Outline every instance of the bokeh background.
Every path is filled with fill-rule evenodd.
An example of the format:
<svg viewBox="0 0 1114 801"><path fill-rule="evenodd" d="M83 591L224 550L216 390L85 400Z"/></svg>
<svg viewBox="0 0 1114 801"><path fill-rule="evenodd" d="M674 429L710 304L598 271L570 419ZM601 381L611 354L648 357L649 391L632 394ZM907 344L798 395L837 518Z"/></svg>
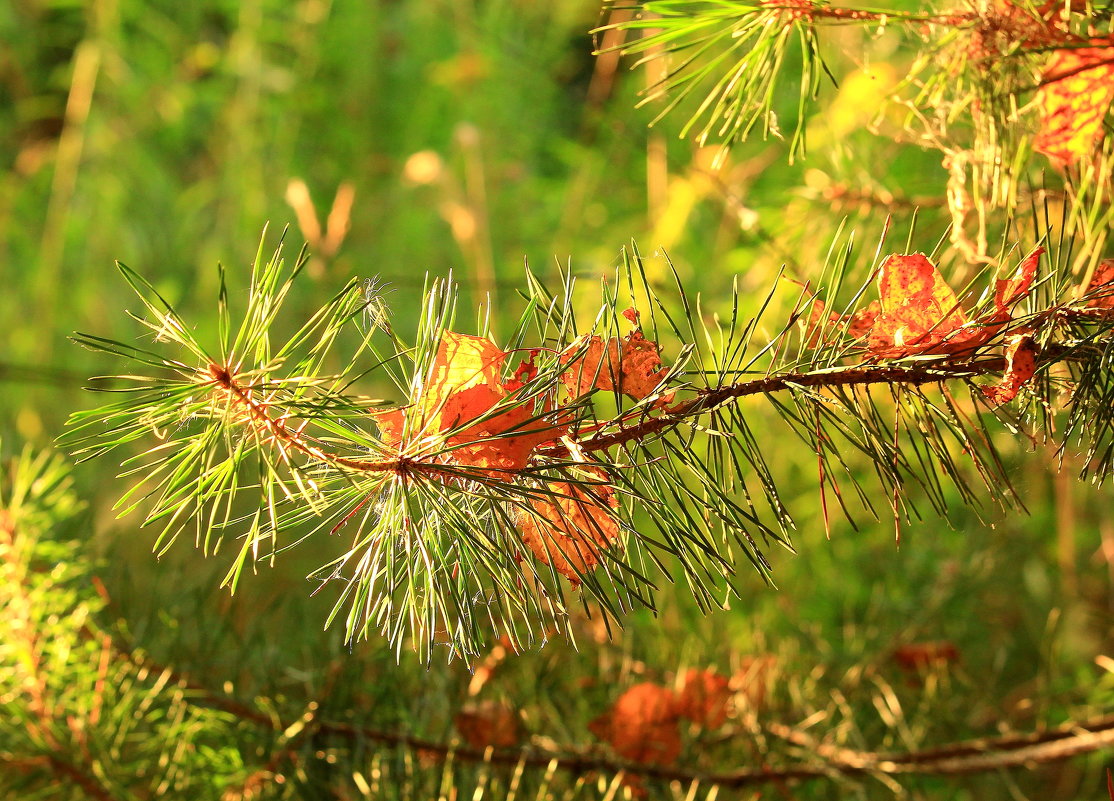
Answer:
<svg viewBox="0 0 1114 801"><path fill-rule="evenodd" d="M376 282L400 331L413 327L425 275L454 274L470 307L489 299L496 313L514 307L525 260L544 277L569 268L588 290L614 273L622 246L637 241L653 277L665 279L667 252L692 293L701 292L713 313L734 279L758 302L781 269L802 281L815 276L836 236L856 232L864 277L887 213L904 241L914 205L920 209L918 250L930 250L946 229L940 154L879 136L867 128L914 57L899 44L870 41L862 30L834 30L827 55L842 84L825 86L807 129L810 155L790 164L785 140L756 136L714 168L711 153L676 136L680 118L653 122L661 105L637 104L654 71L592 50L612 43L588 32L608 19L595 0L261 0L229 1L13 0L0 6L0 428L6 450L51 444L69 412L95 402L79 388L87 376L128 369L66 340L75 329L130 341L140 331L123 312L139 305L113 265L117 259L145 275L204 335L214 328L218 261L241 288L265 225L270 247L283 229L293 252L307 241L315 254L290 313L310 311L352 277ZM586 723L614 702L615 688L643 679L666 681L693 665L733 675L763 664L762 690L737 738L693 734L682 759L697 767L762 765L761 721L796 724L814 712L816 725L845 746L870 750L907 750L1001 732L1024 731L1110 708L1113 527L1100 492L1075 480L1071 453L1062 473L1050 448L1022 437L1006 447L1029 514L983 510L987 524L958 503L951 524L930 517L905 529L897 548L892 521L835 522L829 540L820 521L814 461L783 447L784 434L772 433L770 444L800 525L796 554L773 552L776 590L754 576L752 594L726 611L703 617L683 589L664 592L660 614L638 613L612 639L587 620L577 648L561 643L499 661L495 678L478 686L463 666L401 664L373 640L350 648L320 626L330 606L303 579L313 554L296 555L245 580L235 598L217 589L226 565L181 543L159 562L150 554L152 535L110 509L121 488L106 461L77 467L78 487L89 505L77 535L112 599L108 614L156 659L245 698L318 699L333 713L442 740L456 736L453 714L478 696L511 704L536 742L591 746ZM812 784L783 797L1098 798L1102 758L1094 757L1034 771L909 780L904 791L873 782ZM777 109L784 130L797 124L797 90L788 74ZM917 646L940 657L917 661Z"/></svg>

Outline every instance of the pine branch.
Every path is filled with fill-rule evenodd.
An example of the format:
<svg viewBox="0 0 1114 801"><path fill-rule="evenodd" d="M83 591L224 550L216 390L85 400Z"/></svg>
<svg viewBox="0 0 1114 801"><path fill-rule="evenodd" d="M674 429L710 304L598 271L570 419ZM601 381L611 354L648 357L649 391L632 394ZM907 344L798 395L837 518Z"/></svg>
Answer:
<svg viewBox="0 0 1114 801"><path fill-rule="evenodd" d="M863 465L875 472L896 523L917 512L905 487L917 484L938 513L947 514L947 483L973 506L978 500L964 476L973 467L994 499L1010 501L1010 483L978 413L999 406L1027 386L1041 409L1055 406L1049 375L1056 364L1070 366L1066 382L1079 381L1067 429L1075 434L1106 396L1112 325L1104 285L1079 300L1061 300L1066 284L1041 308L1013 313L1023 299L1033 307L1039 249L1027 256L1013 279L999 279L970 318L924 256L890 256L879 275L884 312L866 336L856 308L869 289L862 286L843 315L830 314L814 291L805 286L788 318L765 343L753 342L761 322L775 307L776 285L752 319L741 319L736 289L729 327L710 330L680 283L676 288L677 317L649 285L637 250L630 251L614 286L648 299L645 320L610 288L590 333L579 334L570 282L556 296L528 275L527 307L506 352L487 339L449 330L456 298L447 281L432 284L414 345L404 344L381 313L366 327L370 300L353 281L277 351L268 333L305 255L284 280L281 253L257 261L244 321L236 335L223 299L217 357L195 340L174 310L131 270L121 268L155 318L140 321L185 352L170 356L84 334L77 340L88 347L133 356L149 373L115 379L115 404L74 415L68 441L87 459L154 434L163 442L124 463L140 480L120 501L126 510L148 507L146 522L164 526L155 548L165 550L185 526L195 526L198 547L215 551L227 530L245 531L225 582L234 588L247 562L268 559L310 537L352 532L351 544L312 575L323 583L338 582L341 589L329 621L342 620L349 640L380 630L397 649L408 638L423 660L443 641L451 658L475 659L496 632L521 647L567 629L569 595L592 601L606 618L618 621L633 607L654 607L655 575L682 576L701 608L713 608L738 589L741 560L770 575L760 539L789 547L793 524L761 444L735 406L748 397L763 397L816 457L825 508L829 489L852 521L838 478L849 481L866 512L878 516L873 493L861 485ZM407 398L394 408L350 392L355 383L376 369L386 373ZM902 270L919 270L931 293L909 308L893 283ZM356 328L356 351L338 374L322 370L343 330ZM1100 426L1090 440L1114 463L1114 437ZM664 367L659 346L669 336L681 344L669 368ZM967 410L950 395L952 384L970 387L973 406ZM852 255L841 253L831 276L838 287ZM884 409L872 389L883 388L902 401ZM1013 366L1018 347L1030 370L1022 377ZM1001 373L1002 388L975 383ZM361 354L373 358L371 371L355 367Z"/></svg>

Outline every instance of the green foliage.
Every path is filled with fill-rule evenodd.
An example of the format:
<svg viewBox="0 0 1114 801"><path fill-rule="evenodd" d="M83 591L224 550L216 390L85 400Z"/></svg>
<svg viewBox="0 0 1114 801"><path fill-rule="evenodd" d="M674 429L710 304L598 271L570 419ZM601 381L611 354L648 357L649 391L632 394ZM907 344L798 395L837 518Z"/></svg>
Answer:
<svg viewBox="0 0 1114 801"><path fill-rule="evenodd" d="M1030 36L1065 4L857 4L655 1L639 4L483 2L165 4L31 0L0 9L7 54L0 62L0 256L7 349L0 359L0 432L40 444L56 435L85 375L129 371L137 378L95 382L119 401L112 410L77 414L89 458L111 447L138 486L117 511L133 508L166 534L149 536L107 511L120 489L111 471L83 465L76 474L92 514L76 518L39 489L60 485L47 456L14 460L1 506L23 516L3 576L0 788L19 797L621 797L629 791L615 751L588 728L625 691L646 681L679 689L689 667L714 667L733 682L731 713L721 729L684 728L677 765L626 765L654 797L754 797L774 782L796 797L1051 798L1102 795L1100 754L1064 761L1063 754L1105 748L1111 695L1106 477L1112 457L1109 321L1087 312L1082 288L1109 248L1111 137L1065 172L1031 151L1040 116L1033 101L1054 47ZM328 459L374 460L383 440L367 415L410 397L455 303L436 275L454 266L456 330L485 332L504 347L563 346L574 333L625 331L615 312L631 302L656 317L671 390L695 399L740 382L751 393L652 437L586 453L620 487L625 540L578 589L536 562L498 508L523 508L544 494L528 475L510 486L423 483L386 511L366 501L382 481ZM800 331L820 304L846 315L872 299L871 272L885 252L927 250L976 316L993 302L981 292L1039 242L1048 248L1038 285L975 364L928 355L875 364L849 343L845 322L824 323L817 348ZM262 225L305 222L290 179L305 178L323 229L331 195L342 182L356 191L339 251L303 225L285 237L311 244L296 284L261 250L249 299L248 241ZM444 562L360 562L361 531L422 527L442 559L460 532L501 531L506 551L465 550L475 572L428 569ZM324 459L290 453L211 385L224 364L308 427ZM1013 406L987 411L982 393L1002 369L998 343L1031 325L1050 356ZM504 704L517 710L522 746L489 752L464 745L456 716ZM519 608L462 605L472 589L526 574L537 580ZM1101 2L1074 6L1065 29L1080 37L1109 35L1110 5ZM587 427L643 405L599 392L576 409ZM746 665L777 665L763 705L747 706ZM435 659L446 609L463 615L454 664ZM111 259L144 299L145 343L118 311L134 302ZM529 401L541 413L555 356L543 351ZM424 670L376 634L385 624L395 644L426 648ZM552 455L538 473L593 485ZM866 370L872 384L818 387L849 370ZM601 278L609 281L603 314L583 299ZM480 647L504 629L526 653ZM170 541L185 530L214 561ZM980 502L1022 500L1030 518ZM947 657L908 670L918 647ZM621 300L628 266L647 283ZM491 299L475 326L463 311ZM76 328L95 352L63 341ZM304 576L333 579L315 596ZM615 257L632 236L646 249ZM589 59L592 26L603 57ZM518 268L527 252L536 284ZM433 315L421 289L435 287ZM566 274L582 289L566 298Z"/></svg>

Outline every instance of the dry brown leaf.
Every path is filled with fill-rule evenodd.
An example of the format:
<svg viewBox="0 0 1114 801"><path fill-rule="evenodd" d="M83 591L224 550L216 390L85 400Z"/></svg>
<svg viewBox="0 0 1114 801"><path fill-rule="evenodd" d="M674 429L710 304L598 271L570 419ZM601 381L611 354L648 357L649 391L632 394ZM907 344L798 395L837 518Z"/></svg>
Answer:
<svg viewBox="0 0 1114 801"><path fill-rule="evenodd" d="M1040 129L1033 142L1034 151L1045 154L1057 166L1063 168L1073 164L1081 158L1092 154L1101 135L1103 119L1114 97L1114 46L1060 49L1052 57L1043 77L1044 84L1035 99L1041 115Z"/></svg>
<svg viewBox="0 0 1114 801"><path fill-rule="evenodd" d="M595 736L609 744L620 757L633 762L666 765L675 761L682 750L678 722L677 698L672 691L652 682L644 682L631 687L621 695L607 712L589 723L589 729Z"/></svg>
<svg viewBox="0 0 1114 801"><path fill-rule="evenodd" d="M893 659L902 670L916 672L935 666L944 666L957 662L959 658L959 653L955 644L949 641L926 641L903 645L894 650Z"/></svg>
<svg viewBox="0 0 1114 801"><path fill-rule="evenodd" d="M525 468L535 448L563 435L562 429L536 419L530 404L525 404L488 417L490 411L533 376L532 359L520 366L514 377L505 383L500 379L507 354L486 338L445 331L425 380L417 390L409 407L372 413L386 446L404 449L429 440L448 450L439 461L483 470L498 478ZM436 438L454 431L441 442Z"/></svg>
<svg viewBox="0 0 1114 801"><path fill-rule="evenodd" d="M605 484L588 484L576 485L565 482L550 482L546 488L552 495L540 496L531 501L532 511L520 510L517 521L522 533L523 541L539 561L548 564L575 584L579 583L579 576L599 563L600 551L619 539L620 528L612 510L618 509L618 500L613 489ZM597 469L591 469L589 477L593 481L606 479L606 474Z"/></svg>
<svg viewBox="0 0 1114 801"><path fill-rule="evenodd" d="M995 313L999 316L1003 316L1008 320L1011 306L1028 294L1032 287L1041 256L1046 250L1042 247L1037 247L1024 258L1010 278L997 280L995 286Z"/></svg>

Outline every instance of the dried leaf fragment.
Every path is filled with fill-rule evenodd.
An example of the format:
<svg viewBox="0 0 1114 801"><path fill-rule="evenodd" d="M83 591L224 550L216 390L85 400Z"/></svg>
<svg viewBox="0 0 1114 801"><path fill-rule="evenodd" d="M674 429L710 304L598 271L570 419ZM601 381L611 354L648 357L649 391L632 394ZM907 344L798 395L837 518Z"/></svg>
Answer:
<svg viewBox="0 0 1114 801"><path fill-rule="evenodd" d="M600 739L610 744L619 756L633 762L664 765L672 763L680 755L681 743L678 722L677 698L672 691L652 682L643 682L628 689L618 698L609 710L589 723L589 730Z"/></svg>
<svg viewBox="0 0 1114 801"><path fill-rule="evenodd" d="M1102 133L1103 118L1114 97L1114 46L1058 49L1045 70L1042 86L1036 100L1040 113L1040 129L1033 143L1034 151L1045 154L1054 164L1062 168L1072 165L1082 157L1091 154Z"/></svg>
<svg viewBox="0 0 1114 801"><path fill-rule="evenodd" d="M575 584L579 583L581 575L599 563L601 551L620 538L619 523L613 512L619 507L615 491L605 483L574 484L566 482L549 482L546 488L549 494L531 500L532 511L520 510L517 518L523 541L539 561L548 564ZM592 469L589 477L594 481L603 481L607 476L597 469Z"/></svg>
<svg viewBox="0 0 1114 801"><path fill-rule="evenodd" d="M1024 258L1010 278L997 280L995 286L995 310L997 315L1004 316L1008 319L1010 307L1029 293L1035 278L1039 261L1045 250L1043 247L1037 247Z"/></svg>
<svg viewBox="0 0 1114 801"><path fill-rule="evenodd" d="M641 331L634 331L621 339L614 337L605 342L597 335L579 337L563 350L559 359L568 369L560 376L571 398L578 398L594 390L618 391L638 401L652 394L668 373L662 364L657 344L645 338Z"/></svg>
<svg viewBox="0 0 1114 801"><path fill-rule="evenodd" d="M944 666L957 662L959 658L958 648L950 641L942 640L911 643L898 647L893 654L893 659L901 669L911 672L915 672L936 666Z"/></svg>
<svg viewBox="0 0 1114 801"><path fill-rule="evenodd" d="M1022 334L1011 337L1006 349L1006 368L1001 380L997 385L981 388L982 393L991 405L996 407L1012 401L1018 393L1032 378L1036 370L1037 347L1031 336Z"/></svg>

